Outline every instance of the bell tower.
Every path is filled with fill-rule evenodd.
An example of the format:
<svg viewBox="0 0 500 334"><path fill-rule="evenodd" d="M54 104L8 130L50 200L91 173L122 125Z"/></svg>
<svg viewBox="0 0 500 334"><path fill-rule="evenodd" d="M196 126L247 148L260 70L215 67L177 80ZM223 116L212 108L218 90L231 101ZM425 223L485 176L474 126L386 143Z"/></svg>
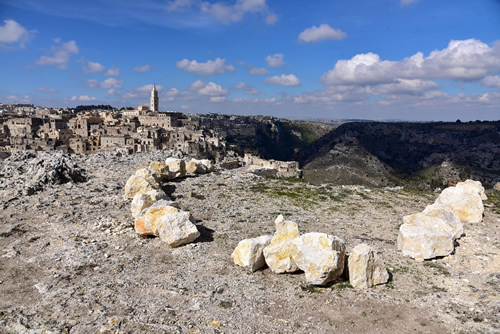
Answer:
<svg viewBox="0 0 500 334"><path fill-rule="evenodd" d="M150 105L150 111L156 113L159 111L158 90L157 92L156 88L154 84L152 91L151 90Z"/></svg>

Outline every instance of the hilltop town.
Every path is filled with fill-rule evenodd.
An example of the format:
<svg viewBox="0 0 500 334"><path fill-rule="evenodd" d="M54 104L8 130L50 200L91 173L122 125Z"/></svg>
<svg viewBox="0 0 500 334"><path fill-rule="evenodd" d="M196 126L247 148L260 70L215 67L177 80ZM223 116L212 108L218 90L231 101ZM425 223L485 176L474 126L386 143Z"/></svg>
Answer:
<svg viewBox="0 0 500 334"><path fill-rule="evenodd" d="M274 118L265 116L251 117L233 117L218 115L188 115L174 111L159 111L158 91L153 86L149 105L141 105L134 109L129 108L115 109L108 106L96 106L92 108L61 109L40 107L32 105L0 105L0 151L17 151L22 150L51 152L55 151L82 154L92 154L101 151L120 150L127 153L150 152L167 149L180 151L189 155L213 159L219 161L228 156L235 156L226 143L227 136L249 137L255 135L256 123L264 121L272 122Z"/></svg>

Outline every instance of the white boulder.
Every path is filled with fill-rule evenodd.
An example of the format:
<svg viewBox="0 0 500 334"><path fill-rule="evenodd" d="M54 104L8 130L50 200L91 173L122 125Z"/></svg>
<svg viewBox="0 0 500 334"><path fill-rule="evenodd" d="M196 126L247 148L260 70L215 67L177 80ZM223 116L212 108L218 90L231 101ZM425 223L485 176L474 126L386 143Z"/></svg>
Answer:
<svg viewBox="0 0 500 334"><path fill-rule="evenodd" d="M176 212L168 213L160 217L156 226L160 239L172 247L176 247L193 241L199 237L201 233L196 229L195 220L189 212L181 211Z"/></svg>
<svg viewBox="0 0 500 334"><path fill-rule="evenodd" d="M291 256L299 269L304 270L306 280L309 284L318 285L323 285L334 280L340 276L344 270L345 252L345 246L343 241L337 237L323 233L314 232L308 233L294 239L291 243Z"/></svg>
<svg viewBox="0 0 500 334"><path fill-rule="evenodd" d="M275 220L276 230L269 245L264 248L263 251L265 261L271 270L276 273L294 272L298 270L298 268L291 254L291 241L298 237L299 235L298 225L294 222L289 221L285 221L282 215L279 215L277 219Z"/></svg>
<svg viewBox="0 0 500 334"><path fill-rule="evenodd" d="M248 268L252 271L255 271L261 268L265 265L265 260L263 254L263 249L271 242L272 236L270 235L265 235L255 238L249 239L245 239L239 242L237 246L233 252L231 256L235 264L239 265L243 267Z"/></svg>
<svg viewBox="0 0 500 334"><path fill-rule="evenodd" d="M167 158L165 162L165 163L168 167L169 171L169 179L171 179L183 177L186 175L186 169L185 162L183 159L171 158Z"/></svg>
<svg viewBox="0 0 500 334"><path fill-rule="evenodd" d="M357 289L364 289L369 288L375 285L386 283L389 279L389 275L382 260L368 244L360 244L353 248L348 260L349 277L349 281L352 286Z"/></svg>

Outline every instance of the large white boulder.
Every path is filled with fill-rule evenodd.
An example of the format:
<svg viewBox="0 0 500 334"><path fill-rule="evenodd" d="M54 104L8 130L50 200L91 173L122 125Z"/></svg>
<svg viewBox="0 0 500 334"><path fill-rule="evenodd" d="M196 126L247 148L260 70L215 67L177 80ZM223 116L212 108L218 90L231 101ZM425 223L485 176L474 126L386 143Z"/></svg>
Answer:
<svg viewBox="0 0 500 334"><path fill-rule="evenodd" d="M482 200L487 198L484 192L484 189L478 181L467 180L467 181L458 183L455 187L449 187L443 190L432 206L426 208L426 212L429 209L433 209L436 207L441 207L456 214L463 223L480 223L483 218L484 207L482 201Z"/></svg>
<svg viewBox="0 0 500 334"><path fill-rule="evenodd" d="M299 269L304 270L306 280L309 284L318 285L323 285L334 280L340 276L344 270L345 252L345 246L343 241L337 237L323 233L313 232L307 233L295 239L291 242L291 250L290 254Z"/></svg>
<svg viewBox="0 0 500 334"><path fill-rule="evenodd" d="M419 261L426 259L431 259L440 256L446 256L452 253L454 249L454 240L463 235L463 226L458 216L453 213L441 207L429 206L424 212L406 216L402 219L405 224L401 225L397 241L397 248L402 251L404 256L409 256Z"/></svg>
<svg viewBox="0 0 500 334"><path fill-rule="evenodd" d="M171 179L183 177L186 175L186 169L185 162L183 159L173 158L167 158L165 162L165 163L168 167L169 171L169 179Z"/></svg>
<svg viewBox="0 0 500 334"><path fill-rule="evenodd" d="M185 165L186 174L188 175L192 175L197 173L196 172L198 167L198 161L197 161L193 159L193 160L186 162Z"/></svg>
<svg viewBox="0 0 500 334"><path fill-rule="evenodd" d="M272 236L270 235L265 235L255 238L249 239L245 239L239 242L237 246L233 252L231 256L235 264L239 265L243 267L248 268L252 271L255 271L261 268L265 265L265 260L263 254L263 249L271 242Z"/></svg>
<svg viewBox="0 0 500 334"><path fill-rule="evenodd" d="M131 205L131 209L132 215L135 219L140 215L143 210L149 207L159 200L169 200L168 196L161 190L153 190L146 193L138 193L134 196Z"/></svg>
<svg viewBox="0 0 500 334"><path fill-rule="evenodd" d="M153 171L158 175L160 180L163 181L167 181L169 177L169 168L167 164L163 162L155 161L151 161L149 164L149 169Z"/></svg>
<svg viewBox="0 0 500 334"><path fill-rule="evenodd" d="M349 277L349 281L352 286L357 289L364 289L369 288L375 285L386 283L389 279L389 275L382 260L368 244L360 244L353 248L348 260Z"/></svg>
<svg viewBox="0 0 500 334"><path fill-rule="evenodd" d="M144 194L156 191L161 191L159 184L151 181L141 176L132 175L127 181L124 191L127 198L133 198L136 194L141 193L139 194Z"/></svg>
<svg viewBox="0 0 500 334"><path fill-rule="evenodd" d="M291 254L291 241L298 237L299 235L298 225L294 222L289 221L285 221L283 216L279 215L275 221L276 231L273 236L270 244L263 249L265 261L271 270L276 273L294 272L298 270L298 268Z"/></svg>
<svg viewBox="0 0 500 334"><path fill-rule="evenodd" d="M189 212L181 211L166 214L160 217L156 226L160 239L172 247L176 247L193 241L199 237L200 233L197 229L194 218L192 216Z"/></svg>
<svg viewBox="0 0 500 334"><path fill-rule="evenodd" d="M159 186L159 176L155 171L148 168L141 168L136 171L135 176L142 177L147 180L152 184Z"/></svg>

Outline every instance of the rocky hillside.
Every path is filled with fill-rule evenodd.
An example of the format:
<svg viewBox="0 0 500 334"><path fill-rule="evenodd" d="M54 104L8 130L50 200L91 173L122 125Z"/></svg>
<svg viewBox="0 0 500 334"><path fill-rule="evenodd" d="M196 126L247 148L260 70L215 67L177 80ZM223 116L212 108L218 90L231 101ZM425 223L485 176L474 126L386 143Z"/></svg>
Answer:
<svg viewBox="0 0 500 334"><path fill-rule="evenodd" d="M444 187L460 179L472 178L480 181L487 187L492 187L500 178L500 122L440 123L368 123L346 123L338 127L298 153L297 157L304 169L305 178L317 184L332 182L343 184L358 184L381 186L412 183L422 188Z"/></svg>
<svg viewBox="0 0 500 334"><path fill-rule="evenodd" d="M361 333L492 333L500 331L500 195L488 189L483 223L464 225L465 233L451 256L421 263L404 256L395 245L403 216L419 212L436 199L437 193L396 188L375 188L359 186L313 185L307 183L263 178L239 169L176 179L162 184L164 190L182 209L193 214L201 236L193 243L171 249L159 238L141 238L136 235L130 209L131 200L124 197L124 186L129 177L153 160L162 161L174 153L162 152L125 156L113 153L79 156L17 153L0 162L0 318L0 333L317 333L338 332ZM345 241L347 255L359 244L366 243L375 248L391 273L390 283L365 290L354 290L343 277L324 288L306 284L303 274L278 275L265 268L253 273L232 263L231 254L240 240L274 232L274 221L279 214L297 223L301 232L321 232L334 235Z"/></svg>

